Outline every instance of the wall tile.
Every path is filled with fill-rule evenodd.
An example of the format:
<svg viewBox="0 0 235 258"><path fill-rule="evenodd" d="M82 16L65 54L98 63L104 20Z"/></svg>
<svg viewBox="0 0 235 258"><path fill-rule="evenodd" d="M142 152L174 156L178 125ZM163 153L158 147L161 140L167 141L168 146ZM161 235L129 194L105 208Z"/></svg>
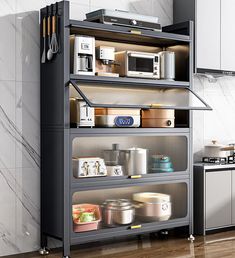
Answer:
<svg viewBox="0 0 235 258"><path fill-rule="evenodd" d="M0 81L0 93L1 91L0 98L0 143L1 141L0 148L0 168L15 168L15 82L13 81Z"/></svg>
<svg viewBox="0 0 235 258"><path fill-rule="evenodd" d="M0 48L0 80L15 80L15 14L6 14L8 15L0 16L0 29L1 33Z"/></svg>
<svg viewBox="0 0 235 258"><path fill-rule="evenodd" d="M147 15L155 16L159 18L159 23L163 26L169 25L173 23L173 0L151 0L143 1L145 0L140 0L138 1L132 1L129 5L129 7L130 11L142 14Z"/></svg>
<svg viewBox="0 0 235 258"><path fill-rule="evenodd" d="M73 1L70 5L70 19L84 20L87 17L84 15L90 11L90 9L89 5L84 5L78 4L75 2L74 4Z"/></svg>
<svg viewBox="0 0 235 258"><path fill-rule="evenodd" d="M16 245L21 252L28 252L38 250L40 246L40 169L28 168L20 168L16 170L16 225Z"/></svg>
<svg viewBox="0 0 235 258"><path fill-rule="evenodd" d="M70 4L74 5L72 4L82 5L86 5L90 6L91 4L91 0L71 0L70 3Z"/></svg>
<svg viewBox="0 0 235 258"><path fill-rule="evenodd" d="M159 18L160 23L164 26L173 24L173 0L156 0L158 1L153 1L153 16L158 16Z"/></svg>
<svg viewBox="0 0 235 258"><path fill-rule="evenodd" d="M16 0L6 0L4 1L0 1L0 11L1 9L0 17L11 14L15 14L16 10Z"/></svg>
<svg viewBox="0 0 235 258"><path fill-rule="evenodd" d="M16 0L16 12L19 13L27 12L38 11L42 8L56 1L50 0L49 1L45 0L29 0L31 1L25 0Z"/></svg>
<svg viewBox="0 0 235 258"><path fill-rule="evenodd" d="M16 82L16 128L17 126L16 135L16 167L30 167L39 168L40 164L40 101L39 97L40 95L40 86L39 82Z"/></svg>
<svg viewBox="0 0 235 258"><path fill-rule="evenodd" d="M136 1L126 0L113 1L105 0L91 0L91 11L98 9L109 9L113 10L117 9L120 10L129 11L130 9L131 3Z"/></svg>
<svg viewBox="0 0 235 258"><path fill-rule="evenodd" d="M14 80L15 78L15 22L16 4L16 0L7 0L3 1L0 1L0 29L2 37L1 36L0 45L0 80Z"/></svg>
<svg viewBox="0 0 235 258"><path fill-rule="evenodd" d="M12 254L19 253L19 249L15 243L16 239L15 235L16 231L15 232L16 220L16 204L15 181L15 169L0 169L0 188L1 186L0 205L1 209L0 216L0 255L3 256Z"/></svg>
<svg viewBox="0 0 235 258"><path fill-rule="evenodd" d="M205 111L200 117L197 113L194 119L194 161L200 161L202 156L205 155L204 150L204 146L211 142L212 140L216 140L221 143L224 144L235 142L234 130L235 126L234 114L235 106L235 79L228 77L223 77L219 79L213 83L209 82L207 78L196 76L194 82L194 89L213 109L213 111Z"/></svg>
<svg viewBox="0 0 235 258"><path fill-rule="evenodd" d="M16 14L16 81L21 81L40 82L40 46L39 23L39 11L33 11L29 12L21 12Z"/></svg>

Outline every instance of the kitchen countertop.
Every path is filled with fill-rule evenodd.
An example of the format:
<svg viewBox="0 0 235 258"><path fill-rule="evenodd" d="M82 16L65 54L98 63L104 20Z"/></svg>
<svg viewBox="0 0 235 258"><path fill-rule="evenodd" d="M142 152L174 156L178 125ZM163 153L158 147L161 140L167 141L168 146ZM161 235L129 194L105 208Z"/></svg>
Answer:
<svg viewBox="0 0 235 258"><path fill-rule="evenodd" d="M204 167L204 169L222 169L235 168L235 164L221 164L205 163L200 162L198 163L194 163L194 166L197 166Z"/></svg>

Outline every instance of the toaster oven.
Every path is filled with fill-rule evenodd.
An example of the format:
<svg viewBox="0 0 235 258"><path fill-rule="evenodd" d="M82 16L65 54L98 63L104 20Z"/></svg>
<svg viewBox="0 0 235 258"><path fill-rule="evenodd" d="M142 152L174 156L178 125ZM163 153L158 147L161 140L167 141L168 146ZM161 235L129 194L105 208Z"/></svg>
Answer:
<svg viewBox="0 0 235 258"><path fill-rule="evenodd" d="M140 52L132 51L123 51L119 52L115 52L115 61L120 65L115 65L114 68L115 73L117 73L121 76L134 77L147 78L160 79L160 58L159 54L155 53Z"/></svg>

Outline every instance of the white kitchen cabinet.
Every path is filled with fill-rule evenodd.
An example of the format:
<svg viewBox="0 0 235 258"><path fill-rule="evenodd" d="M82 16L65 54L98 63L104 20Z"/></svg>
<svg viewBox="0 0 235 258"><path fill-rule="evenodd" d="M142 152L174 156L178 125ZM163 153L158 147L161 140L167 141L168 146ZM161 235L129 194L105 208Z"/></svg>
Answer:
<svg viewBox="0 0 235 258"><path fill-rule="evenodd" d="M194 165L194 226L195 234L204 235L208 232L215 229L220 229L228 227L235 227L235 164L229 164L219 165L198 163Z"/></svg>
<svg viewBox="0 0 235 258"><path fill-rule="evenodd" d="M235 32L234 28L235 22L235 0L221 0L221 70L235 71Z"/></svg>
<svg viewBox="0 0 235 258"><path fill-rule="evenodd" d="M189 20L193 20L195 23L195 71L200 73L200 69L230 71L235 71L235 31L234 27L235 23L235 0L174 0L174 23L183 22Z"/></svg>
<svg viewBox="0 0 235 258"><path fill-rule="evenodd" d="M232 199L231 192L231 170L227 170L223 171L214 172L214 171L206 173L206 192L205 196L206 200L206 229L222 227L231 225L232 221L231 214L231 203Z"/></svg>
<svg viewBox="0 0 235 258"><path fill-rule="evenodd" d="M235 170L233 170L232 173L232 181L231 179L232 183L232 224L235 225Z"/></svg>
<svg viewBox="0 0 235 258"><path fill-rule="evenodd" d="M220 29L220 0L196 0L196 27L195 25L196 32L196 53L196 67L206 69L220 69L220 36L221 38Z"/></svg>

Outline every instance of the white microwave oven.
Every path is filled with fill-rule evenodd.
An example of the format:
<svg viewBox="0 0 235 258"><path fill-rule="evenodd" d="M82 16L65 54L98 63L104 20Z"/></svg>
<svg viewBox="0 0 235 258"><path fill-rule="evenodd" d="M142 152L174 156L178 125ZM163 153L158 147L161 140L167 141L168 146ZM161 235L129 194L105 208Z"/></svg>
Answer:
<svg viewBox="0 0 235 258"><path fill-rule="evenodd" d="M118 64L114 66L115 73L119 73L120 76L134 77L147 78L160 79L160 58L159 54L155 53L140 52L132 51L123 51L119 52L115 52L115 62Z"/></svg>

